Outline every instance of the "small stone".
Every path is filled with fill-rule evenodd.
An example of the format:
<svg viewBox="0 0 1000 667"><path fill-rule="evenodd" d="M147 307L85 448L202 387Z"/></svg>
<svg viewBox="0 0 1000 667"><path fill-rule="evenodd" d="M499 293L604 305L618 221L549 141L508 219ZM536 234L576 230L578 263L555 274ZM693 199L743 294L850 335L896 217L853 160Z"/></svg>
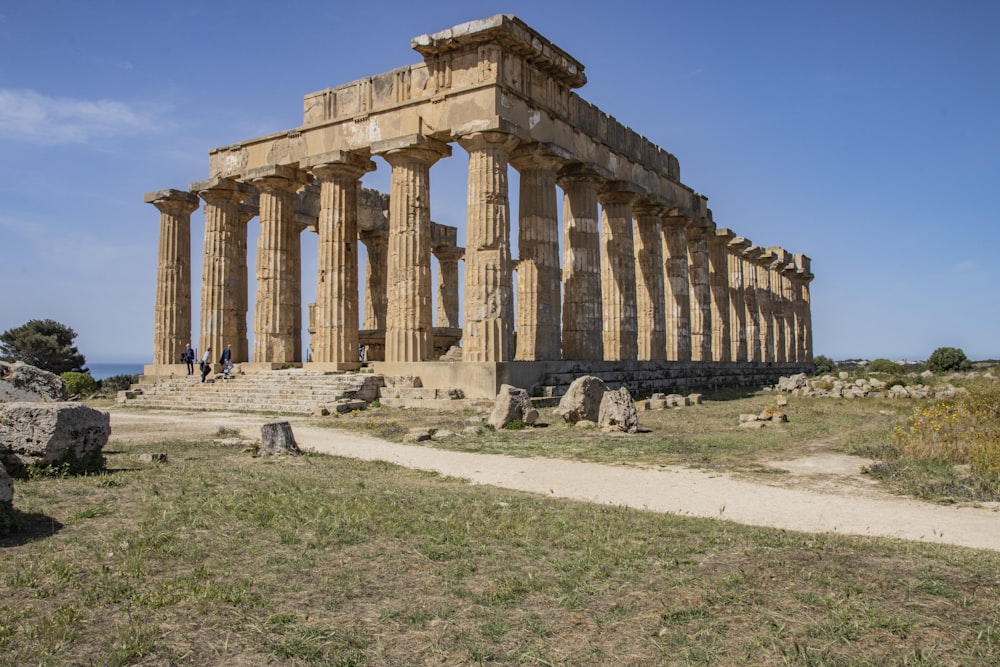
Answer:
<svg viewBox="0 0 1000 667"><path fill-rule="evenodd" d="M148 463L165 463L168 461L168 457L167 453L161 452L154 453L142 453L137 456L137 461Z"/></svg>

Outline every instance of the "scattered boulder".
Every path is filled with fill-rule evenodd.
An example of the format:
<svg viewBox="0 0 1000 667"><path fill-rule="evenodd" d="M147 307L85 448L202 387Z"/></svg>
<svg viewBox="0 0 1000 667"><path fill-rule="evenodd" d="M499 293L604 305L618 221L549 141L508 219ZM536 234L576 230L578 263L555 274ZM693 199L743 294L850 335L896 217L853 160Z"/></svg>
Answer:
<svg viewBox="0 0 1000 667"><path fill-rule="evenodd" d="M111 431L109 413L75 402L46 403L41 401L0 404L0 461L11 473L24 465L35 464L43 466L69 463L74 470L85 471L100 470L103 466L103 450Z"/></svg>
<svg viewBox="0 0 1000 667"><path fill-rule="evenodd" d="M621 389L606 391L603 396L599 408L598 424L604 431L612 431L616 430L628 433L636 433L638 429L638 416L634 400L626 387L619 388Z"/></svg>
<svg viewBox="0 0 1000 667"><path fill-rule="evenodd" d="M289 422L285 421L265 424L261 426L261 446L258 453L259 456L270 456L282 454L288 454L297 455L302 453L296 442Z"/></svg>
<svg viewBox="0 0 1000 667"><path fill-rule="evenodd" d="M60 376L19 361L14 363L0 361L0 403L27 402L62 401L65 396L65 384Z"/></svg>
<svg viewBox="0 0 1000 667"><path fill-rule="evenodd" d="M502 384L487 422L498 431L517 419L528 425L534 424L538 417L538 412L533 406L526 390L509 385Z"/></svg>
<svg viewBox="0 0 1000 667"><path fill-rule="evenodd" d="M754 419L756 420L742 422L739 424L739 428L749 430L758 430L766 428L767 422L762 421Z"/></svg>
<svg viewBox="0 0 1000 667"><path fill-rule="evenodd" d="M434 430L422 427L413 427L403 437L402 441L405 443L422 442L431 440L435 431Z"/></svg>
<svg viewBox="0 0 1000 667"><path fill-rule="evenodd" d="M593 376L583 376L574 380L561 398L558 406L554 412L568 423L574 424L583 420L594 422L598 420L602 400L608 388L601 379Z"/></svg>

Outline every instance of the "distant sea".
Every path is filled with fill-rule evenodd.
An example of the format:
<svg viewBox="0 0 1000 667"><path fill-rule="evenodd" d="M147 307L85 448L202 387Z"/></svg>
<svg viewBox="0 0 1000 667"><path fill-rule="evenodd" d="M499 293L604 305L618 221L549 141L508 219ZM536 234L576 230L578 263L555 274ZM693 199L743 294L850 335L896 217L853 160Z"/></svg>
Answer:
<svg viewBox="0 0 1000 667"><path fill-rule="evenodd" d="M92 377L96 380L100 380L117 375L137 375L143 372L143 363L90 363L85 365L89 370Z"/></svg>

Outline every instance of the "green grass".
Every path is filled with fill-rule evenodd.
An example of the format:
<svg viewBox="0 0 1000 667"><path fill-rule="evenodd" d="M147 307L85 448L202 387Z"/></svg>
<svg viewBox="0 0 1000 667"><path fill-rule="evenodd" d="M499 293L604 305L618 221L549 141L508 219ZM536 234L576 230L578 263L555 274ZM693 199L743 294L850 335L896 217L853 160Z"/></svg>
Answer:
<svg viewBox="0 0 1000 667"><path fill-rule="evenodd" d="M589 665L992 665L1000 661L1000 554L888 540L804 534L550 499L484 487L379 463L312 456L255 459L238 449L172 441L155 447L170 454L167 465L136 463L138 448L115 442L107 474L82 477L48 477L16 481L15 504L26 531L0 541L0 665L196 665L233 664L401 666L430 664ZM600 451L607 441L596 437L583 451Z"/></svg>

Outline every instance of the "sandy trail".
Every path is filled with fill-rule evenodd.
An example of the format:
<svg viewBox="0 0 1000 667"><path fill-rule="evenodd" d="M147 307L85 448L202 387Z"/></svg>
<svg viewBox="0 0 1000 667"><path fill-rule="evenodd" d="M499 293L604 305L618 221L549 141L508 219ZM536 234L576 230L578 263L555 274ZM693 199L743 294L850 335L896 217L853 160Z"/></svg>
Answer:
<svg viewBox="0 0 1000 667"><path fill-rule="evenodd" d="M295 439L301 448L323 454L381 461L466 479L476 483L588 502L682 515L730 520L737 523L808 532L888 537L1000 551L1000 513L995 505L979 507L941 506L885 494L872 488L866 480L857 480L857 459L824 452L789 461L773 462L769 465L788 470L795 480L775 485L738 479L728 474L676 467L642 468L550 459L456 452L415 445L396 444L351 432L309 426L305 418L281 417L291 423ZM221 426L240 428L246 436L259 437L259 426L276 419L243 414L156 412L128 412L111 410L113 439L119 433L144 432L151 440L176 437L178 430L196 429L210 435ZM812 479L820 483L795 484Z"/></svg>

